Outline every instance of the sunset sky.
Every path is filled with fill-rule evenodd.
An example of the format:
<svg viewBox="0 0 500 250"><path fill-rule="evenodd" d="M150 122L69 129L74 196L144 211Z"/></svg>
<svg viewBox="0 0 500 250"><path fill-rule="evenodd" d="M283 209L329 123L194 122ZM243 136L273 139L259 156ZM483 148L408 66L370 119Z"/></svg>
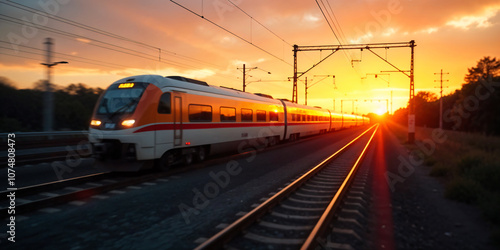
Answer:
<svg viewBox="0 0 500 250"><path fill-rule="evenodd" d="M0 5L0 76L10 79L17 88L31 88L39 79L45 79L45 67L39 64L45 62L44 41L48 36L54 39L54 61L66 61L70 63L54 66L53 83L60 86L66 86L72 83L83 83L91 87L105 88L114 81L127 76L143 74L178 75L204 80L213 85L242 89L242 65L259 68L249 72L247 91L265 93L277 98L292 99L292 82L287 79L293 75L293 45L331 45L346 44L386 43L415 41L415 91L430 91L438 94L438 72L442 69L447 73L444 94L452 92L463 84L467 69L473 66L484 56L500 57L500 2L496 0L355 0L351 1L277 0L175 0L116 1L79 0L1 1ZM393 92L393 111L407 104L409 93L409 78L401 73L384 73L375 79L374 74L395 69L368 51L349 50L337 52L301 78L298 87L298 103L304 103L304 81L306 76L310 85L315 84L308 91L308 105L332 109L335 98L335 111L340 111L341 100L356 100L358 113L385 112L386 102L364 101L372 99L388 99ZM402 70L410 69L410 47L374 50ZM304 71L328 55L329 51L298 53L298 71ZM345 101L343 111L352 112L352 101ZM334 31L329 28L327 18Z"/></svg>

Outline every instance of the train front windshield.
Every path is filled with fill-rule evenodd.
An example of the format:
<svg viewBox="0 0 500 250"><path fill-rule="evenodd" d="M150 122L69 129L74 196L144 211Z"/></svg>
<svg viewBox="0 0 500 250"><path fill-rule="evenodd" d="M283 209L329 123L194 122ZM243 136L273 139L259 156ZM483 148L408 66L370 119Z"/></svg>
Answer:
<svg viewBox="0 0 500 250"><path fill-rule="evenodd" d="M97 114L114 116L112 115L118 114L133 113L143 93L147 86L147 84L143 83L123 83L119 84L110 86L101 99L97 110Z"/></svg>

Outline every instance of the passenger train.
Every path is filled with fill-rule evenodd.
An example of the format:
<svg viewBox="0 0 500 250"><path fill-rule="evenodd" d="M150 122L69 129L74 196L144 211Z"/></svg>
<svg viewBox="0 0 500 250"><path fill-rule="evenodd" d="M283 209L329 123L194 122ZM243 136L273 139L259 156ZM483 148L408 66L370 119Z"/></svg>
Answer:
<svg viewBox="0 0 500 250"><path fill-rule="evenodd" d="M294 141L301 137L324 133L344 128L368 124L370 119L360 116L334 113L326 109L301 105L262 94L253 94L223 87L212 86L202 81L176 76L141 75L124 78L113 83L101 96L95 106L89 129L89 140L92 146L93 154L99 162L103 163L115 170L123 169L134 170L156 166L164 169L182 160L187 165L194 160L202 161L210 154L234 151L250 141L273 145L283 141Z"/></svg>

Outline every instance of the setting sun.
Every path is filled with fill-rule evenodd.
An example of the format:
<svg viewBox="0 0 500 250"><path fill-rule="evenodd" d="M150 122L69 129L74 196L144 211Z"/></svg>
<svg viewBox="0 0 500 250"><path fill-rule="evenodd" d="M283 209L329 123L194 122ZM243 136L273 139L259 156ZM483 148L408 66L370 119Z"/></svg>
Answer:
<svg viewBox="0 0 500 250"><path fill-rule="evenodd" d="M382 115L387 112L386 111L386 110L381 108L379 109L378 109L374 112L378 115Z"/></svg>

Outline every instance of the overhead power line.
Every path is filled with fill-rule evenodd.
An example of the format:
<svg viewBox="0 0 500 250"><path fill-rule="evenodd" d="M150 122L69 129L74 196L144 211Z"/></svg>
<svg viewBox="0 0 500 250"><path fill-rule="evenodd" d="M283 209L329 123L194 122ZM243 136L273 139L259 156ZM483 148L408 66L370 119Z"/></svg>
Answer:
<svg viewBox="0 0 500 250"><path fill-rule="evenodd" d="M199 59L184 55L155 46L126 37L107 31L94 27L78 22L65 18L53 15L46 13L48 17L54 20L76 27L116 39L128 42L158 51L158 60L166 60L160 56L164 54L170 55L194 62L211 66L220 67L220 66L213 63L204 61ZM9 0L5 2L0 2L6 5L26 11L37 15L40 11L25 5Z"/></svg>
<svg viewBox="0 0 500 250"><path fill-rule="evenodd" d="M102 61L79 56L73 55L57 52L51 52L56 55L62 55L59 57L57 58L66 59L70 58L72 62L73 61L89 64L107 67L112 68L128 68L129 66L122 65L113 63L105 62ZM17 45L20 47L38 51L45 51L45 50L38 48L28 46L24 45ZM25 53L44 56L46 54L40 53L36 53L31 51L19 50L15 50L24 53ZM6 47L0 46L0 48L12 50L14 50L13 48ZM5 41L0 41L0 43L3 43L10 44L9 42Z"/></svg>
<svg viewBox="0 0 500 250"><path fill-rule="evenodd" d="M49 17L55 20L77 27L91 31L102 35L109 36L114 38L131 42L139 45L157 50L161 48L157 47L137 41L106 31L90 26L68 19L46 13L47 17ZM10 6L16 8L35 14L38 14L40 11L25 5L11 1L12 0L8 0L2 3Z"/></svg>
<svg viewBox="0 0 500 250"><path fill-rule="evenodd" d="M73 33L60 30L44 26L23 22L23 20L6 15L0 14L0 19L5 21L21 25L25 25L57 34L76 39L85 39L89 41L88 45L94 46L133 56L153 61L158 61L157 57L153 56L153 55L142 52L117 45L106 42L100 40L82 36ZM186 68L194 67L183 63L164 59L158 62L162 63L169 64L179 67Z"/></svg>
<svg viewBox="0 0 500 250"><path fill-rule="evenodd" d="M342 48L344 44L347 44L346 38L344 33L339 22L334 13L333 9L330 4L328 0L326 0L328 7L326 5L323 1L324 0L315 0L322 14L330 29L334 35L340 46ZM342 51L346 58L352 66L352 62L357 61L361 61L359 60L355 60L351 57L353 56L349 54L344 50L342 50ZM353 67L352 67L358 76L362 77L361 76L357 69ZM329 7L330 11L328 11ZM337 30L337 32L334 31Z"/></svg>
<svg viewBox="0 0 500 250"><path fill-rule="evenodd" d="M281 58L272 53L265 49L242 37L238 35L224 27L205 17L204 16L197 13L192 10L173 0L169 0L173 3L191 13L203 19L221 29L232 35L249 44L260 50L273 57L281 61L290 66L294 66Z"/></svg>
<svg viewBox="0 0 500 250"><path fill-rule="evenodd" d="M326 0L327 3L331 13L333 17L333 20L330 16L330 18L335 25L336 22L336 25L335 26L338 32L340 37L344 44L348 44L347 43L346 37L343 31L342 27L335 14L332 7L331 8L330 1L328 0ZM351 59L352 61L352 56Z"/></svg>
<svg viewBox="0 0 500 250"><path fill-rule="evenodd" d="M33 60L38 61L40 61L40 58L35 58L29 57L18 55L16 55L5 53L0 52L0 54L9 56L21 58Z"/></svg>
<svg viewBox="0 0 500 250"><path fill-rule="evenodd" d="M285 43L290 46L294 46L288 42L271 30L263 24L257 20L245 11L242 9L237 5L230 0L226 0L242 12L253 20L272 34L281 40Z"/></svg>

